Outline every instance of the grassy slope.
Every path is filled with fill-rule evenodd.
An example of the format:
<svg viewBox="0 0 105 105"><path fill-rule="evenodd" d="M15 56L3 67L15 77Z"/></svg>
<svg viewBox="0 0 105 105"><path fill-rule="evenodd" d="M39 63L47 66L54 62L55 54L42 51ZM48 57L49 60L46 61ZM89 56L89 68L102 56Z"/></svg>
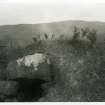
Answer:
<svg viewBox="0 0 105 105"><path fill-rule="evenodd" d="M46 32L47 33L54 33L56 36L57 37L61 34L65 34L65 36L69 36L69 38L72 34L72 31L74 26L83 27L87 27L96 29L98 32L98 39L101 40L103 39L105 32L105 23L99 22L94 22L78 21L64 21L60 22L48 23L44 24L46 23L40 24L26 24L14 25L0 26L0 38L1 40L4 36L6 40L6 37L12 37L12 40L16 40L18 45L18 43L21 45L25 45L29 44L32 40L32 36L33 37L40 34L41 35Z"/></svg>
<svg viewBox="0 0 105 105"><path fill-rule="evenodd" d="M46 96L42 96L44 97L38 100L41 101L105 101L104 97L105 97L105 75L105 69L104 71L105 65L105 53L104 47L102 48L87 49L81 48L81 49L77 47L77 48L72 47L71 45L64 42L52 41L43 41L41 46L39 47L39 51L42 50L45 52L55 56L56 57L52 57L52 61L53 61L55 66L57 66L56 73L55 71L56 79L56 84L49 88L45 89L48 90L48 94ZM23 52L22 51L22 55L27 55L31 54L31 50L33 54L34 53L37 52L37 48L38 46L35 47L35 44L32 45L28 47L29 49L23 51L23 48L21 49ZM16 53L12 52L12 58L14 53L15 54L14 57L16 57ZM17 52L18 55L20 53L18 52Z"/></svg>
<svg viewBox="0 0 105 105"><path fill-rule="evenodd" d="M53 54L60 58L58 62L56 63L59 69L58 68L57 77L57 84L49 89L49 93L44 97L39 100L40 101L105 101L104 96L105 98L105 88L104 90L105 84L105 77L104 79L105 70L104 72L105 64L104 66L105 61L105 57L104 50L99 48L99 47L97 48L85 50L86 49L76 49L71 46L64 43L60 44L56 42L49 42L51 43L46 46L46 51L49 53Z"/></svg>

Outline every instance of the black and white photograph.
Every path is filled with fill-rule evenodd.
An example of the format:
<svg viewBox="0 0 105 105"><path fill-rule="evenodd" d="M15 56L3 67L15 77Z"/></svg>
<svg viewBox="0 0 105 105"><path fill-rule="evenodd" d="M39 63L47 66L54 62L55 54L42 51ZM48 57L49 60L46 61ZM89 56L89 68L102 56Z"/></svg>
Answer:
<svg viewBox="0 0 105 105"><path fill-rule="evenodd" d="M11 102L72 102L105 102L105 1L103 0L0 0L0 103Z"/></svg>

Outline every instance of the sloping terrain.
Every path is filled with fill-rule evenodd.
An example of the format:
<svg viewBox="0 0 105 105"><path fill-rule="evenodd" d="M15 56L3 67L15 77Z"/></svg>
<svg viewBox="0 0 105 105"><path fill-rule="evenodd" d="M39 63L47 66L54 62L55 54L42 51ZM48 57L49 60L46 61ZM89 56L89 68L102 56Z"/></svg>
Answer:
<svg viewBox="0 0 105 105"><path fill-rule="evenodd" d="M51 34L55 34L55 37L59 37L59 35L63 34L68 37L71 37L72 35L73 28L74 26L81 27L89 27L91 29L96 29L97 31L98 37L98 41L102 41L103 40L105 36L104 37L105 33L105 23L99 22L95 22L79 21L64 21L60 22L47 23L39 24L24 24L14 25L0 26L0 39L10 40L8 39L10 39L14 41L14 44L25 45L26 45L32 42L32 37L35 37L37 35L42 35L42 37L44 33L46 33L50 35Z"/></svg>
<svg viewBox="0 0 105 105"><path fill-rule="evenodd" d="M0 57L1 62L0 65L0 81L1 87L0 100L1 102L6 101L12 102L15 101L15 102L19 101L48 101L54 101L88 101L105 101L105 48L104 43L95 43L94 46L88 47L83 43L79 45L79 44L78 40L74 45L72 43L68 43L68 40L42 40L34 42L29 45L28 44L32 41L32 37L33 37L39 34L42 35L45 33L51 33L53 32L57 37L61 34L63 34L70 37L72 35L72 31L74 26L83 27L87 27L96 29L98 33L97 32L98 37L97 41L102 41L103 38L104 40L104 29L105 25L104 23L96 22L73 21L72 21L69 21L65 22L60 22L43 24L29 25L28 24L24 25L20 25L2 26L0 28L0 38L4 40L9 41L8 40L16 45L20 44L20 45L24 46L25 45L27 47L17 47L17 48L10 46L12 47L1 48ZM7 66L11 60L12 61L13 61L19 58L35 53L41 53L39 52L47 54L51 56L51 61L53 66L49 66L53 69L50 69L52 74L54 73L53 78L53 83L52 81L48 82L38 79L39 80L33 79L22 78L14 79L13 80L6 78L8 77L7 72ZM17 84L17 90L15 90L15 86L11 85L13 84ZM16 68L13 69L13 66L9 67L16 71ZM27 70L23 65L24 69L21 69L27 71L28 67ZM4 91L1 90L3 89Z"/></svg>

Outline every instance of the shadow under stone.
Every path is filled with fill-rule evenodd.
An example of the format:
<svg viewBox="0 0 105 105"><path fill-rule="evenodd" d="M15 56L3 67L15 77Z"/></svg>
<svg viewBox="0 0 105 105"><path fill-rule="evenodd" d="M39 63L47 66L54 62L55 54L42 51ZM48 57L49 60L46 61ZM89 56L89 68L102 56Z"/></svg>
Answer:
<svg viewBox="0 0 105 105"><path fill-rule="evenodd" d="M46 83L46 81L39 79L33 79L19 78L20 79L15 79L15 82L16 80L19 84L19 87L17 95L17 100L20 102L29 102L36 101L44 95L45 93L44 89L42 89L41 85L45 83Z"/></svg>

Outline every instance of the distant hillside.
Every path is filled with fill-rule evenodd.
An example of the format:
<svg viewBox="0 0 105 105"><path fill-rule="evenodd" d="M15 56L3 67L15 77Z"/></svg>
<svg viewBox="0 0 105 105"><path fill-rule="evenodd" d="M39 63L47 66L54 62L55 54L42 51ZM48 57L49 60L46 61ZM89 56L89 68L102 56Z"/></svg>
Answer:
<svg viewBox="0 0 105 105"><path fill-rule="evenodd" d="M57 37L62 34L65 34L65 36L70 36L72 35L72 31L74 26L83 27L89 27L90 29L93 28L97 30L98 34L98 41L102 41L104 39L105 35L105 23L100 22L96 22L80 21L64 21L60 22L47 23L39 24L24 24L14 25L10 25L0 26L0 39L3 39L8 40L8 38L12 38L10 39L14 40L14 44L26 45L30 43L32 41L32 37L33 37L40 34L41 35L43 35L45 33L54 33L56 36Z"/></svg>

